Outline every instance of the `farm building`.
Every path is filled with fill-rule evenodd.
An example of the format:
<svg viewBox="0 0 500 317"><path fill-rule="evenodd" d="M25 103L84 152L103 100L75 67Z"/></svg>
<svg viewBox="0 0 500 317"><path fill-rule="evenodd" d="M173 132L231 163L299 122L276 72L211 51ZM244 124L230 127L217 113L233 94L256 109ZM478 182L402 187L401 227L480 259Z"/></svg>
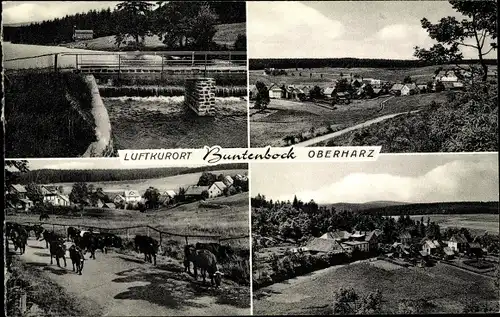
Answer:
<svg viewBox="0 0 500 317"><path fill-rule="evenodd" d="M73 35L73 40L76 41L86 40L93 39L93 30L81 30L75 29Z"/></svg>
<svg viewBox="0 0 500 317"><path fill-rule="evenodd" d="M407 244L411 243L411 238L412 240L411 234L408 232L404 232L400 234L398 238L399 238L399 242L403 244Z"/></svg>
<svg viewBox="0 0 500 317"><path fill-rule="evenodd" d="M436 240L425 239L422 244L422 252L423 250L426 254L431 255L435 254L440 247L440 245L438 241Z"/></svg>
<svg viewBox="0 0 500 317"><path fill-rule="evenodd" d="M330 86L325 88L324 88L322 92L325 97L331 98L335 97L335 86Z"/></svg>
<svg viewBox="0 0 500 317"><path fill-rule="evenodd" d="M114 203L110 202L109 203L105 203L102 207L102 208L115 209L116 209L116 205Z"/></svg>
<svg viewBox="0 0 500 317"><path fill-rule="evenodd" d="M404 86L405 85L397 83L393 85L390 89L390 93L394 95L401 95L401 91Z"/></svg>
<svg viewBox="0 0 500 317"><path fill-rule="evenodd" d="M450 249L456 252L462 252L466 250L468 242L464 235L462 234L454 234L450 239L447 244Z"/></svg>
<svg viewBox="0 0 500 317"><path fill-rule="evenodd" d="M117 205L125 203L125 197L123 196L123 192L108 192L104 193L106 194L110 201Z"/></svg>
<svg viewBox="0 0 500 317"><path fill-rule="evenodd" d="M314 253L327 253L332 252L339 253L343 252L343 247L337 241L329 239L315 238L314 237L304 248L304 250L307 251Z"/></svg>
<svg viewBox="0 0 500 317"><path fill-rule="evenodd" d="M324 234L319 238L326 239L340 241L348 241L351 236L351 235L349 232L345 231L334 230L336 231L329 232Z"/></svg>
<svg viewBox="0 0 500 317"><path fill-rule="evenodd" d="M32 200L25 198L27 199L19 199L16 203L16 209L18 210L22 210L27 211L34 206L34 204Z"/></svg>
<svg viewBox="0 0 500 317"><path fill-rule="evenodd" d="M353 250L358 250L364 252L368 252L370 248L369 247L369 243L366 241L348 241L341 243L342 247L349 247Z"/></svg>
<svg viewBox="0 0 500 317"><path fill-rule="evenodd" d="M280 99L285 97L285 93L282 88L276 85L277 84L272 84L269 89L269 98L272 99Z"/></svg>
<svg viewBox="0 0 500 317"><path fill-rule="evenodd" d="M188 200L198 200L203 198L203 193L206 192L208 193L209 186L204 186L190 185L186 190L184 195L187 201Z"/></svg>
<svg viewBox="0 0 500 317"><path fill-rule="evenodd" d="M229 186L233 185L234 181L231 176L227 175L225 176L224 177L223 182L225 185L229 187Z"/></svg>
<svg viewBox="0 0 500 317"><path fill-rule="evenodd" d="M244 175L238 174L235 177L235 179L239 181L244 182L248 181L248 177Z"/></svg>
<svg viewBox="0 0 500 317"><path fill-rule="evenodd" d="M400 91L402 96L409 95L413 95L418 93L418 88L415 83L404 84Z"/></svg>
<svg viewBox="0 0 500 317"><path fill-rule="evenodd" d="M27 198L26 193L27 195L27 191L26 189L23 185L17 184L12 184L8 190L8 193L12 195L16 195L17 198L21 199L25 199Z"/></svg>
<svg viewBox="0 0 500 317"><path fill-rule="evenodd" d="M214 198L223 195L224 190L228 187L222 181L219 181L215 182L210 186L208 190L209 198Z"/></svg>
<svg viewBox="0 0 500 317"><path fill-rule="evenodd" d="M125 202L128 203L133 203L141 201L141 196L138 191L134 190L125 190L124 193L123 197L125 198Z"/></svg>
<svg viewBox="0 0 500 317"><path fill-rule="evenodd" d="M369 249L372 250L378 248L378 238L376 233L374 232L376 231L371 231L365 235L365 241L368 242L369 246Z"/></svg>
<svg viewBox="0 0 500 317"><path fill-rule="evenodd" d="M420 93L424 93L428 92L428 88L426 84L418 84L417 87Z"/></svg>
<svg viewBox="0 0 500 317"><path fill-rule="evenodd" d="M453 258L455 254L453 250L451 248L447 247L446 247L442 250L444 251L444 255L445 259L449 259Z"/></svg>
<svg viewBox="0 0 500 317"><path fill-rule="evenodd" d="M171 205L174 201L174 199L176 195L175 191L171 190L166 190L168 191L165 191L160 195L159 200L160 204L165 205L163 206Z"/></svg>
<svg viewBox="0 0 500 317"><path fill-rule="evenodd" d="M43 185L45 186L41 186L42 195L44 196L43 201L53 205L56 206L68 206L70 205L70 201L68 196L62 194L53 187Z"/></svg>

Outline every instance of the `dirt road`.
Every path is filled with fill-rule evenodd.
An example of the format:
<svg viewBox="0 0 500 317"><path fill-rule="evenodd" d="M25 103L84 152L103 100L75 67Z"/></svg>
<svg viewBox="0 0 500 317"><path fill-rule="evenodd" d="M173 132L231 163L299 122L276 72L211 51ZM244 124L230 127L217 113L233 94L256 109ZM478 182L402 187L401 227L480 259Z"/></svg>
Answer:
<svg viewBox="0 0 500 317"><path fill-rule="evenodd" d="M90 259L87 253L82 276L73 273L71 261L67 255L67 267L58 268L56 264L50 265L49 251L45 247L45 243L29 239L25 254L21 255L20 259L26 263L48 273L50 277L69 292L94 302L103 309L102 316L146 316L209 315L237 315L250 314L250 308L241 308L241 303L231 299L232 293L245 290L230 281L223 280L223 286L219 289L215 289L194 281L187 273L183 273L183 269L177 261L166 257L159 258L157 267L144 262L142 256L137 254L127 255L111 251L107 254L103 254L99 251L96 252L96 260Z"/></svg>
<svg viewBox="0 0 500 317"><path fill-rule="evenodd" d="M409 113L409 112L404 112L402 113L398 113L381 116L367 121L360 124L355 125L345 129L325 135L313 138L306 141L295 144L296 146L305 147L314 145L320 142L326 141L352 131L370 126L371 125L400 115ZM419 110L410 111L410 113L414 113L418 112Z"/></svg>

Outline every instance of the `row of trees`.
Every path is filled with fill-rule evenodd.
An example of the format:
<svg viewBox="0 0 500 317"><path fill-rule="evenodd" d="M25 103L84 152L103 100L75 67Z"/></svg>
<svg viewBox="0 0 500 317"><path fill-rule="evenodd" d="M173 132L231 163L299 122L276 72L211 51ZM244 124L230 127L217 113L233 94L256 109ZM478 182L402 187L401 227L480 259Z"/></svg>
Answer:
<svg viewBox="0 0 500 317"><path fill-rule="evenodd" d="M222 49L212 41L218 24L241 23L246 21L246 10L244 1L223 3L219 2L181 2L159 1L155 4L147 1L125 1L116 5L115 9L91 10L86 13L81 13L25 26L4 26L4 40L16 43L54 45L72 41L73 28L82 29L92 29L95 37L115 35L117 47L131 45L135 50L144 46L144 40L146 36L157 35L169 49L181 49L213 50ZM241 50L246 48L246 39L240 36L235 44L235 50Z"/></svg>

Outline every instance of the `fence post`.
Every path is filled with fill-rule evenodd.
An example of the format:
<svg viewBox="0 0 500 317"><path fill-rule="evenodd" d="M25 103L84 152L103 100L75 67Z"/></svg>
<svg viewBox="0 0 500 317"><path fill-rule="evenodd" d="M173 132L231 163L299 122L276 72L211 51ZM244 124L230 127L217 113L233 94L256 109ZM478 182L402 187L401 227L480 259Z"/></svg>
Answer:
<svg viewBox="0 0 500 317"><path fill-rule="evenodd" d="M120 81L121 73L121 56L122 55L118 54L118 81Z"/></svg>
<svg viewBox="0 0 500 317"><path fill-rule="evenodd" d="M192 52L192 66L194 66L195 58L195 54L196 53Z"/></svg>
<svg viewBox="0 0 500 317"><path fill-rule="evenodd" d="M56 225L52 224L53 230L51 231L55 232L55 226Z"/></svg>
<svg viewBox="0 0 500 317"><path fill-rule="evenodd" d="M163 79L164 65L164 57L165 56L161 55L161 73L160 80L162 83Z"/></svg>
<svg viewBox="0 0 500 317"><path fill-rule="evenodd" d="M79 67L78 62L78 54L75 54L75 61L76 69L78 72Z"/></svg>
<svg viewBox="0 0 500 317"><path fill-rule="evenodd" d="M147 230L147 234L149 238L150 236L150 229L148 225Z"/></svg>
<svg viewBox="0 0 500 317"><path fill-rule="evenodd" d="M129 230L127 227L126 231L127 241L129 238Z"/></svg>
<svg viewBox="0 0 500 317"><path fill-rule="evenodd" d="M185 236L186 246L188 243L188 236Z"/></svg>
<svg viewBox="0 0 500 317"><path fill-rule="evenodd" d="M25 313L27 309L26 304L27 306L27 295L24 291L21 295L20 300L20 309L21 313Z"/></svg>
<svg viewBox="0 0 500 317"><path fill-rule="evenodd" d="M231 51L229 51L229 63L231 63Z"/></svg>
<svg viewBox="0 0 500 317"><path fill-rule="evenodd" d="M162 244L162 233L160 230L159 235L160 233L159 242L160 247Z"/></svg>
<svg viewBox="0 0 500 317"><path fill-rule="evenodd" d="M57 72L58 70L58 54L56 54L58 53L54 54L54 71Z"/></svg>

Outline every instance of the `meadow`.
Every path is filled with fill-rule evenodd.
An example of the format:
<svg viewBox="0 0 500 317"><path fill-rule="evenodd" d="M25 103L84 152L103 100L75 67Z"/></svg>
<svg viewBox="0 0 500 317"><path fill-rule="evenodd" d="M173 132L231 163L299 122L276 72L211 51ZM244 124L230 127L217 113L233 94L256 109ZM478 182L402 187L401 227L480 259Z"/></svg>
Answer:
<svg viewBox="0 0 500 317"><path fill-rule="evenodd" d="M431 222L436 222L441 228L456 227L463 227L468 229L473 232L483 233L486 231L490 234L499 234L499 225L500 219L499 214L458 214L448 215L433 214L429 215L413 215L409 217L414 220L420 220L422 216L426 222L429 216Z"/></svg>
<svg viewBox="0 0 500 317"><path fill-rule="evenodd" d="M342 287L351 287L360 295L365 295L378 289L382 292L382 302L381 313L386 314L402 313L400 306L405 300L409 300L414 306L420 305L418 313L462 313L465 305L475 302L486 303L493 307L498 304L498 289L494 286L493 279L464 271L448 265L439 263L435 267L421 268L400 268L375 266L368 263L355 263L347 265L332 267L317 273L280 283L261 289L255 295L261 299L254 300L254 313L259 315L292 314L332 314L331 307L334 297L334 293Z"/></svg>

